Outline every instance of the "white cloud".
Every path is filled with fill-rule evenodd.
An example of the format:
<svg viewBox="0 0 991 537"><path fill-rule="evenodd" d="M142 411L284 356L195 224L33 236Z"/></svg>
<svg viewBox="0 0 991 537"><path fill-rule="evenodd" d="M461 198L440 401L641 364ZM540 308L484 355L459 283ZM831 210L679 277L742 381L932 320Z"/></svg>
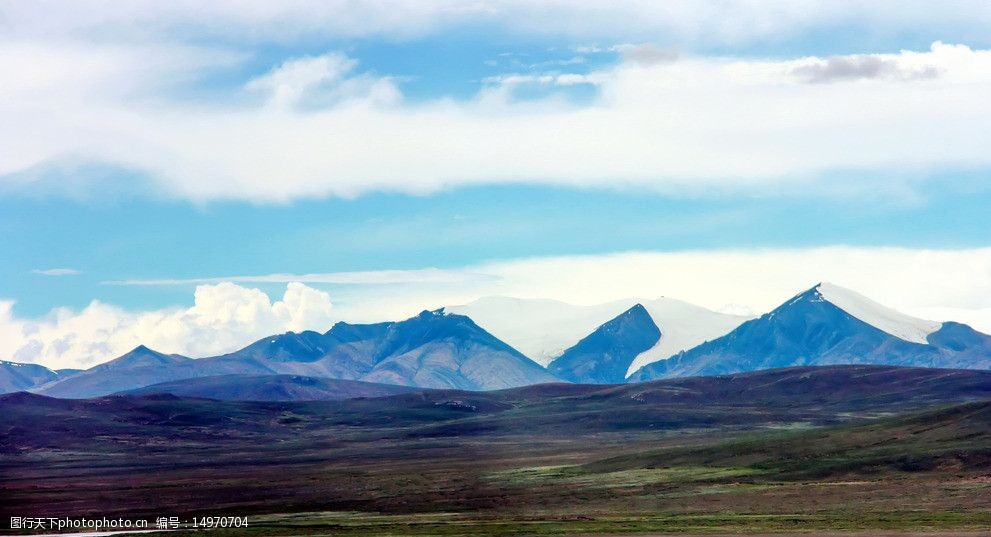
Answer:
<svg viewBox="0 0 991 537"><path fill-rule="evenodd" d="M80 270L69 268L50 268L48 269L33 269L31 272L34 274L49 276L68 276L81 274Z"/></svg>
<svg viewBox="0 0 991 537"><path fill-rule="evenodd" d="M645 299L669 296L716 310L740 313L762 313L823 280L855 290L879 302L909 314L938 321L957 320L991 334L991 248L944 250L833 246L820 248L659 252L627 252L604 255L550 257L497 261L441 271L392 271L311 275L311 282L338 284L333 310L328 294L299 283L289 283L281 300L273 301L259 290L228 282L196 287L193 307L131 312L96 300L79 312L59 307L40 319L22 319L12 314L12 302L0 301L0 357L58 367L87 366L119 355L137 345L199 357L231 351L269 334L306 329L325 331L334 321L373 322L407 318L424 309L460 304L485 296L501 295L525 298L548 298L586 305L631 297ZM256 282L282 282L284 274L253 277Z"/></svg>
<svg viewBox="0 0 991 537"><path fill-rule="evenodd" d="M37 362L53 368L88 367L120 355L142 343L163 352L199 357L232 351L256 339L275 333L308 329L326 330L332 321L332 305L328 294L299 283L289 283L281 299L274 302L262 291L229 283L196 287L193 307L134 312L95 300L79 311L59 307L40 319L19 319L12 314L12 301L0 301L0 355L15 361Z"/></svg>
<svg viewBox="0 0 991 537"><path fill-rule="evenodd" d="M896 72L937 72L935 79L908 76L834 77L831 84L807 84L811 76L827 76L837 59L749 60L690 58L646 65L634 60L578 77L557 74L555 84L590 82L598 86L599 98L583 106L553 95L538 101L514 100L504 84L484 88L475 100L401 103L391 80L348 70L349 60L335 54L288 62L248 85L266 94L269 107L238 102L210 107L185 103L121 99L113 82L119 78L132 79L130 57L99 71L107 74L90 81L82 69L62 78L55 64L44 70L51 74L0 100L0 144L10 149L0 157L0 181L31 181L23 172L66 157L86 158L148 172L159 191L193 200L232 199L283 201L312 196L352 196L376 190L422 193L459 185L516 182L609 187L631 185L660 190L761 189L770 192L837 188L819 176L838 170L881 173L913 180L933 169L991 167L986 135L991 121L991 52L937 43L928 51L874 56ZM37 63L19 54L0 52L0 68L6 72ZM321 93L331 99L311 101L309 107L285 108ZM89 89L58 92L63 85ZM42 57L61 57L59 48ZM111 58L100 51L92 61ZM820 69L820 74L803 73L802 69ZM142 90L153 91L155 77Z"/></svg>

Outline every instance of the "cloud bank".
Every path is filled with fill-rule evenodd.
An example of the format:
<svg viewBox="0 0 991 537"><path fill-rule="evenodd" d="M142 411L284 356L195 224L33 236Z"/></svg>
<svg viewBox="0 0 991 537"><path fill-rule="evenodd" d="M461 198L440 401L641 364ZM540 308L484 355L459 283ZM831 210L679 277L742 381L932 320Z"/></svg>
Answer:
<svg viewBox="0 0 991 537"><path fill-rule="evenodd" d="M138 172L156 193L197 201L231 199L280 203L305 197L354 196L377 190L420 193L472 184L531 183L585 187L635 187L667 192L709 193L724 190L775 193L837 189L827 178L835 171L884 177L887 183L910 182L933 171L991 168L988 134L991 123L991 51L940 43L923 52L777 60L749 60L702 57L658 58L664 52L648 47L613 66L583 74L507 75L490 80L473 99L406 102L395 80L365 71L353 59L336 52L288 60L249 80L224 103L169 99L154 93L182 79L193 80L238 62L236 55L197 48L80 47L57 41L28 47L0 42L0 66L11 82L0 89L0 144L9 149L0 155L0 189L29 191L61 162L93 162ZM561 88L534 99L518 99L513 88L533 82ZM565 90L576 83L596 88L592 102L573 102Z"/></svg>

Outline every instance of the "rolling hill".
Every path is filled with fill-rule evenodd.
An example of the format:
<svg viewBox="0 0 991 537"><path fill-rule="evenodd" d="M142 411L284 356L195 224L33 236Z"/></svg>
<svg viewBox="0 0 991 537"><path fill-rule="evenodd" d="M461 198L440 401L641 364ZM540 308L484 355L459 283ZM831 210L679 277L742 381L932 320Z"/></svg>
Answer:
<svg viewBox="0 0 991 537"><path fill-rule="evenodd" d="M339 400L362 397L381 397L404 393L423 389L405 386L378 384L347 380L309 377L294 375L223 375L179 380L161 383L121 393L120 395L137 395L171 394L180 397L190 397L237 401L314 401Z"/></svg>

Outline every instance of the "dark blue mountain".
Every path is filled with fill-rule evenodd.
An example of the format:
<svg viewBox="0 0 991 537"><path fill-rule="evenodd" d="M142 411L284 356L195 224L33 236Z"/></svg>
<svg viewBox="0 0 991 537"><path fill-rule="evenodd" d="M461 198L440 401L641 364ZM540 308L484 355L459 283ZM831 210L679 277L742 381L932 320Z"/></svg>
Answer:
<svg viewBox="0 0 991 537"><path fill-rule="evenodd" d="M991 369L991 337L957 323L945 323L937 330L927 335L927 343L907 341L854 316L830 301L821 291L822 285L817 285L761 317L744 323L729 334L640 369L630 377L629 382L701 375L718 375L804 365L865 364L972 369Z"/></svg>
<svg viewBox="0 0 991 537"><path fill-rule="evenodd" d="M558 380L543 368L479 327L465 316L447 314L440 310L423 313L406 321L363 325L339 323L323 334L309 331L300 333L290 332L261 339L238 351L220 356L198 359L159 353L142 346L119 358L39 389L39 393L56 397L85 398L132 390L159 383L212 376L233 375L292 375L382 383L427 388L453 388L479 390L506 388Z"/></svg>
<svg viewBox="0 0 991 537"><path fill-rule="evenodd" d="M617 384L625 382L626 373L636 356L654 346L660 340L661 332L645 308L639 303L633 307L602 325L575 345L565 351L548 365L548 370L563 380L586 384Z"/></svg>

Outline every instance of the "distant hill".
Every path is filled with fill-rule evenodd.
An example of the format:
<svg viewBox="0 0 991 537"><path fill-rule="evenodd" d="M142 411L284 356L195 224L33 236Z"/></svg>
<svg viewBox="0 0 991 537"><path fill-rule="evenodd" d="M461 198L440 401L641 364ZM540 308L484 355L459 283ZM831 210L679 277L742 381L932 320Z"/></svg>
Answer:
<svg viewBox="0 0 991 537"><path fill-rule="evenodd" d="M405 393L422 389L413 387L370 383L346 380L309 377L294 375L222 375L165 382L121 393L124 395L138 395L169 394L181 397L194 397L236 401L313 401L340 400L361 397L380 397Z"/></svg>
<svg viewBox="0 0 991 537"><path fill-rule="evenodd" d="M796 296L769 313L745 323L726 335L642 368L630 377L631 383L655 379L703 375L716 375L792 366L844 364L876 364L946 368L991 369L991 337L959 323L940 323L913 318L874 302L861 295L834 285L820 284Z"/></svg>

